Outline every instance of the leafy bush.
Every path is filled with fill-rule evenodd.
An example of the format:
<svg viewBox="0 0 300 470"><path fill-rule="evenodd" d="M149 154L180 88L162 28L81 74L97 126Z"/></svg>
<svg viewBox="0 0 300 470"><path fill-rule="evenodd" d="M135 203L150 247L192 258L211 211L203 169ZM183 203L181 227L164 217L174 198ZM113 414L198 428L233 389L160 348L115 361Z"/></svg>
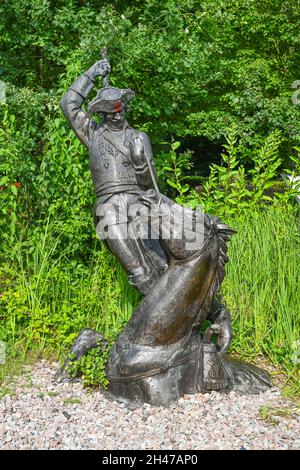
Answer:
<svg viewBox="0 0 300 470"><path fill-rule="evenodd" d="M9 0L1 7L0 24L3 60L0 71L0 78L16 88L6 91L12 114L16 115L19 129L26 137L27 129L23 131L24 115L28 116L38 133L43 133L43 114L53 113L53 105L75 78L100 57L100 48L109 45L113 72L111 79L112 85L132 87L138 94L132 106L132 124L149 129L152 141L169 140L171 134L178 139L186 137L207 138L210 142L223 143L227 128L236 123L245 161L250 162L262 140L277 129L282 129L283 139L280 151L282 157L291 152L293 147L299 144L299 123L297 106L292 103L292 83L300 77L299 56L299 9L297 0L291 0L283 5L280 0L234 0L230 2L205 0L200 3L196 0L146 0L130 3L122 1L88 2L49 1ZM39 119L34 118L41 107L45 108ZM195 159L202 158L199 152Z"/></svg>
<svg viewBox="0 0 300 470"><path fill-rule="evenodd" d="M185 192L185 203L202 206L205 212L220 216L227 217L234 214L238 216L266 203L271 204L278 202L292 202L299 188L290 186L283 187L283 182L278 183L276 179L281 162L279 155L279 147L282 139L280 131L275 131L267 137L262 147L253 156L253 168L248 171L244 164L240 145L235 127L231 127L226 137L225 152L221 154L222 164L213 164L209 167L211 171L208 179L202 179L203 185L199 191L186 184L182 186L181 182L187 178L196 178L183 175L181 168L172 170L167 181L170 186L177 189L179 200ZM186 164L188 154L182 154L178 161L184 161L186 168L191 167ZM170 154L168 162L174 160L174 151ZM170 171L171 167L164 165L163 170ZM271 197L267 191L273 189ZM180 179L175 175L180 171Z"/></svg>
<svg viewBox="0 0 300 470"><path fill-rule="evenodd" d="M188 181L197 179L189 174L191 169L193 168L193 164L191 160L192 152L186 151L178 155L176 151L180 146L180 142L177 141L170 144L166 143L161 143L169 147L169 151L161 151L155 159L158 174L160 177L160 190L162 193L167 192L171 197L173 196L177 203L182 203L186 202L186 196L191 187ZM169 190L173 187L173 191Z"/></svg>
<svg viewBox="0 0 300 470"><path fill-rule="evenodd" d="M74 378L80 377L82 381L83 386L100 386L104 389L108 389L108 380L106 374L106 365L108 358L108 350L102 352L100 347L94 348L87 351L86 355L82 357L78 360L72 361L68 364L67 370L70 376Z"/></svg>

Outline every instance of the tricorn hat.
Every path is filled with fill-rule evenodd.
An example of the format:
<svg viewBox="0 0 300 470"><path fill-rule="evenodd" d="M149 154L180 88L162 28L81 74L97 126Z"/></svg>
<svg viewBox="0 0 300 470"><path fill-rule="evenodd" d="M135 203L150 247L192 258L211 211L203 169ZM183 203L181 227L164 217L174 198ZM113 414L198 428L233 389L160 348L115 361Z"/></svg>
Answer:
<svg viewBox="0 0 300 470"><path fill-rule="evenodd" d="M113 87L107 86L98 91L96 98L90 102L88 109L89 113L97 112L105 112L110 113L119 112L123 110L125 104L127 104L136 94L130 89L121 89Z"/></svg>

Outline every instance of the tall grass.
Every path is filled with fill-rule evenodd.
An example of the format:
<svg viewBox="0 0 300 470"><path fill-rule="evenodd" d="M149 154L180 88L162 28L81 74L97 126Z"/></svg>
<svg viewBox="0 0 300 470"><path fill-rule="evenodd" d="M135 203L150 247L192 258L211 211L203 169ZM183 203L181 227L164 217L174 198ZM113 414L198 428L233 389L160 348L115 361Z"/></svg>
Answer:
<svg viewBox="0 0 300 470"><path fill-rule="evenodd" d="M18 238L12 246L10 254L0 268L0 340L6 341L11 355L21 351L51 349L63 351L73 342L80 329L88 327L93 328L107 336L115 336L128 320L140 296L129 284L127 278L120 265L100 242L96 243L93 253L85 264L74 256L68 249L62 251L57 237L55 223L48 223L43 232L33 239L22 241Z"/></svg>
<svg viewBox="0 0 300 470"><path fill-rule="evenodd" d="M253 356L259 353L266 353L273 362L284 364L291 368L296 367L292 361L296 341L300 340L300 244L299 221L293 209L275 205L251 213L238 220L231 220L230 223L238 229L238 234L232 238L229 247L229 255L230 259L223 287L223 293L232 314L234 325L234 333L232 349L246 356Z"/></svg>

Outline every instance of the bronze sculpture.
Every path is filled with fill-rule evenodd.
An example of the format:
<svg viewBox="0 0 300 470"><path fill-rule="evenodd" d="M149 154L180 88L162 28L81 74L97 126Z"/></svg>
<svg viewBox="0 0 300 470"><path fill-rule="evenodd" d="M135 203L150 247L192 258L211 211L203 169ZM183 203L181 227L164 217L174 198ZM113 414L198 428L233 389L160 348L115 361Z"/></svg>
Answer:
<svg viewBox="0 0 300 470"><path fill-rule="evenodd" d="M231 322L229 312L219 300L219 291L225 272L227 241L235 231L215 217L178 205L159 192L150 141L146 134L130 127L125 119L125 113L135 93L129 89L120 89L109 86L110 65L104 50L104 58L96 63L73 83L60 102L61 107L76 135L89 150L91 172L97 199L94 208L94 218L98 233L123 266L131 283L144 294L144 298L133 314L125 329L110 352L107 371L111 393L121 399L139 400L157 404L166 405L187 393L205 392L216 390L225 392L234 388L242 393L256 393L272 386L268 375L256 367L230 360L224 356L231 342ZM104 76L104 85L90 104L87 113L81 108L93 87L97 76ZM205 320L213 322L204 335L200 334L200 326ZM100 125L92 119L91 113L96 113L101 119ZM211 341L214 335L217 342Z"/></svg>

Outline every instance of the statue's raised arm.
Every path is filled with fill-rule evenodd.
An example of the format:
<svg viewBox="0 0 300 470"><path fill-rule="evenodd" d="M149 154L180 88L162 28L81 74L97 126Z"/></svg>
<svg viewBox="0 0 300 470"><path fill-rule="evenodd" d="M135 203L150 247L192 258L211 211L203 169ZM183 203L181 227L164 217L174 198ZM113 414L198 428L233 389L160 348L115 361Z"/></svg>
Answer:
<svg viewBox="0 0 300 470"><path fill-rule="evenodd" d="M84 73L78 77L76 81L72 84L60 101L60 106L64 114L77 136L86 147L88 147L91 139L91 135L97 126L96 122L92 120L89 114L82 109L82 106L86 99L89 95L95 84L95 80L97 76L106 77L111 70L108 59L104 59L96 62Z"/></svg>

